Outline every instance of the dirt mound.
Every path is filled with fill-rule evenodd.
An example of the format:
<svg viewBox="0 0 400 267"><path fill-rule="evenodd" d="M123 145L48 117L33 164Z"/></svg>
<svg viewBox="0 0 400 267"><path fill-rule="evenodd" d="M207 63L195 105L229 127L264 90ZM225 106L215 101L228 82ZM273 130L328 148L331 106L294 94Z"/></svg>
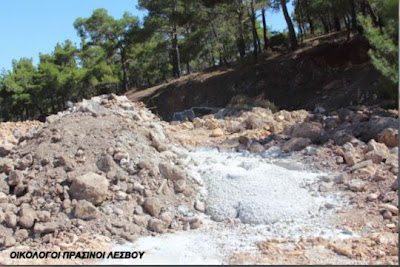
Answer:
<svg viewBox="0 0 400 267"><path fill-rule="evenodd" d="M44 126L21 135L6 157L0 158L0 224L1 245L7 247L19 244L28 245L65 242L66 233L78 235L85 233L99 234L119 240L133 240L138 236L156 232L161 233L172 230L187 229L198 227L199 221L195 216L193 195L195 186L192 179L179 167L179 156L173 152L168 136L164 134L162 122L140 103L132 103L125 98L112 95L105 95L82 101L66 111L48 117Z"/></svg>
<svg viewBox="0 0 400 267"><path fill-rule="evenodd" d="M127 92L127 97L133 101L142 101L165 120L172 120L174 113L196 107L222 108L227 106L231 99L238 95L243 95L254 98L258 97L272 102L280 109L294 110L299 109L314 110L317 106L321 106L328 110L333 110L355 104L366 104L370 105L379 103L383 100L377 99L375 84L380 75L369 62L367 53L368 49L366 42L359 39L353 39L348 42L309 44L306 48L287 54L269 58L255 65L240 67L235 69L223 70L192 74L162 85L135 92Z"/></svg>

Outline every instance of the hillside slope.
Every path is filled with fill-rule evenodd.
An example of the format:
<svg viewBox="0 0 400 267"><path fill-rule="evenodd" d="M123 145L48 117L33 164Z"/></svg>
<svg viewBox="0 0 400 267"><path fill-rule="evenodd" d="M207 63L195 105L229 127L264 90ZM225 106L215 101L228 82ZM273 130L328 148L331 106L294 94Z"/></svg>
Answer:
<svg viewBox="0 0 400 267"><path fill-rule="evenodd" d="M225 107L230 101L232 97L241 94L253 97L260 97L270 100L280 109L285 109L289 110L300 109L314 110L316 105L321 106L328 110L356 104L378 104L374 84L380 76L370 63L367 56L368 45L365 41L357 38L349 41L325 42L320 39L309 40L303 48L291 53L268 58L259 64L225 70L216 70L208 72L190 74L179 79L140 91L131 91L126 94L131 101L142 101L152 110L166 120L171 120L174 112L180 111L194 107Z"/></svg>

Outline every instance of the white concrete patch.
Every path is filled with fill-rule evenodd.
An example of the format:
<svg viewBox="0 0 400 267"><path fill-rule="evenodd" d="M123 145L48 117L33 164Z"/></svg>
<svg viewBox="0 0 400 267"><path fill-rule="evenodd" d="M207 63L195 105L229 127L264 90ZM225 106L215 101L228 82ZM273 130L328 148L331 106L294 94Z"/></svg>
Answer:
<svg viewBox="0 0 400 267"><path fill-rule="evenodd" d="M291 170L266 162L264 158L236 153L219 152L215 150L190 152L190 154L197 164L189 168L192 172L201 176L205 183L208 193L207 202L207 212L213 220L220 221L228 219L239 218L243 223L262 224L267 224L285 220L307 218L317 213L320 204L317 198L313 197L306 188L302 187L302 183L314 181L321 174L302 171Z"/></svg>
<svg viewBox="0 0 400 267"><path fill-rule="evenodd" d="M339 239L351 237L351 233L339 229L335 229L328 224L327 217L336 209L325 209L324 204L330 203L337 207L343 207L345 201L333 193L318 193L316 182L324 174L312 172L306 169L304 165L298 163L280 159L273 163L270 159L247 154L228 152L220 152L210 149L187 152L182 151L180 156L188 162L187 169L197 182L205 185L199 194L199 198L206 201L208 215L204 215L204 224L200 229L152 237L143 237L133 244L118 245L114 246L114 251L127 251L142 250L146 251L142 260L103 261L99 264L219 264L226 263L228 257L235 252L241 252L258 253L256 242L274 238L283 238L298 239L302 237L320 236L332 239Z"/></svg>

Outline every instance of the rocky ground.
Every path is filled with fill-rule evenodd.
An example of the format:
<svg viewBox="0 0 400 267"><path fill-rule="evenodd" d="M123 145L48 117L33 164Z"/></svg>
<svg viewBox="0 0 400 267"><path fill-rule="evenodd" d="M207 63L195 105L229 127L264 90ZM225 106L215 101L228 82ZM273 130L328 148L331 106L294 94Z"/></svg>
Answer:
<svg viewBox="0 0 400 267"><path fill-rule="evenodd" d="M231 105L215 114L193 119L193 122L172 122L168 130L175 139L184 146L214 146L222 150L246 151L270 158L289 158L305 164L311 169L337 173L319 184L319 192L339 192L350 201L351 207L332 216L332 224L362 233L361 237L346 240L335 244L323 239L307 240L299 244L297 240L287 240L283 242L266 241L259 244L262 255L256 257L238 253L230 258L230 263L299 264L323 264L332 263L332 254L341 255L364 264L393 264L398 262L398 118L398 110L385 110L378 107L352 106L328 113L321 107L317 107L313 113L302 110L289 112L284 110L274 113L267 109L255 108L242 112ZM315 257L321 253L321 245L329 250L324 252L323 256Z"/></svg>
<svg viewBox="0 0 400 267"><path fill-rule="evenodd" d="M163 129L163 123L140 104L127 101L125 97L112 96L96 97L78 104L69 110L49 117L41 128L39 123L27 123L21 130L17 123L13 134L7 136L0 147L2 154L0 161L0 230L1 236L0 243L3 247L26 246L44 249L55 246L62 249L68 247L76 237L85 234L101 235L123 242L123 240L133 241L139 236L169 231L194 229L200 226L194 207L194 198L195 184L179 166L179 155L171 151L170 142ZM9 142L10 136L18 141ZM180 213L178 208L185 211Z"/></svg>
<svg viewBox="0 0 400 267"><path fill-rule="evenodd" d="M119 242L134 241L143 236L203 229L202 212L208 213L207 200L198 196L202 183L186 170L186 157L179 148L217 147L221 151L244 151L270 159L284 158L303 163L311 169L335 174L318 183L318 191L341 194L350 202L350 207L330 215L330 224L359 234L347 239L334 241L323 238L290 239L257 241L258 253L249 255L240 251L227 256L226 262L232 263L345 264L351 263L394 264L398 263L398 179L398 111L372 107L354 106L327 113L321 106L313 112L302 110L272 112L268 109L253 108L243 111L231 105L213 115L208 115L185 122L164 122L150 112L140 103L132 103L124 97L110 95L96 97L77 104L68 110L48 117L46 123L32 122L0 124L0 245L5 249L0 254L1 263L10 263L5 253L11 249L30 247L39 250L66 250L81 246L88 248L92 244L110 243L112 239Z"/></svg>

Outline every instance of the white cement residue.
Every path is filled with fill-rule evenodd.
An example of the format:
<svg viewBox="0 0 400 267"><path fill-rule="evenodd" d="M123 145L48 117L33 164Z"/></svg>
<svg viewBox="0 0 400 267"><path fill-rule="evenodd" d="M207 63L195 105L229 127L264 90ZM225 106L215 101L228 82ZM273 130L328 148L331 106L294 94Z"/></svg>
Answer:
<svg viewBox="0 0 400 267"><path fill-rule="evenodd" d="M304 170L306 166L286 160L278 160L278 163L271 163L270 159L252 155L229 152L220 152L216 150L197 150L189 152L181 152L180 156L184 161L188 162L187 169L197 182L204 184L199 197L206 201L208 215L204 215L204 224L200 229L151 237L143 237L133 244L116 245L113 250L142 250L147 251L142 260L104 261L100 263L117 264L215 264L226 263L227 257L236 251L257 253L256 242L274 238L283 238L298 239L302 237L314 237L319 236L335 239L350 237L346 232L339 229L334 229L327 221L328 216L336 210L324 208L325 203L333 204L337 208L343 207L344 201L339 196L332 193L318 193L316 183L323 174Z"/></svg>

